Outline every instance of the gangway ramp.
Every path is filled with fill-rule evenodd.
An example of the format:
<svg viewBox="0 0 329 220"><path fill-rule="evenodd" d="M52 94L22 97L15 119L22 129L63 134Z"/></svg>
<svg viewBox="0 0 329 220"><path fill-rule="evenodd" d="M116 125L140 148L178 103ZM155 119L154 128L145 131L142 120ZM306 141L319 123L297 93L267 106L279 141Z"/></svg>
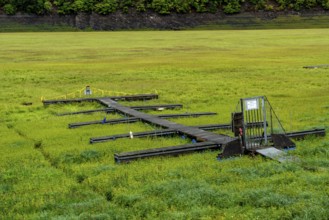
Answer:
<svg viewBox="0 0 329 220"><path fill-rule="evenodd" d="M282 163L287 162L296 161L297 159L297 158L287 154L287 152L280 150L274 147L267 147L269 148L258 149L255 151L259 154L272 159L275 160L276 160Z"/></svg>

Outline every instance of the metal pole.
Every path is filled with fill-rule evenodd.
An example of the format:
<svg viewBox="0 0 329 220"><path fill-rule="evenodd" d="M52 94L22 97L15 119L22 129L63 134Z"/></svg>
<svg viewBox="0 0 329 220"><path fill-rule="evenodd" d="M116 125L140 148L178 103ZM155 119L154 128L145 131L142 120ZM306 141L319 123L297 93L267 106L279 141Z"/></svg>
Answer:
<svg viewBox="0 0 329 220"><path fill-rule="evenodd" d="M262 100L260 100L260 108L261 110L259 112L259 123L262 123L263 121L263 112L261 104L262 106ZM259 125L260 132L260 136L262 136L264 134L263 125L261 125L260 127ZM264 140L263 141L263 138L260 142L261 145Z"/></svg>
<svg viewBox="0 0 329 220"><path fill-rule="evenodd" d="M242 138L243 139L242 143L245 148L247 148L246 143L246 133L245 118L244 104L244 100L242 99L240 99L241 110L242 114L242 124L243 128L241 129L243 129L242 133L243 131Z"/></svg>
<svg viewBox="0 0 329 220"><path fill-rule="evenodd" d="M266 146L268 144L267 139L267 131L266 118L266 114L265 101L265 97L262 97L262 102L263 116L264 116L263 120L264 124L263 122L264 126L264 138Z"/></svg>
<svg viewBox="0 0 329 220"><path fill-rule="evenodd" d="M254 127L250 125L252 125L254 123L255 119L255 112L256 110L254 109L249 111L251 111L251 116L252 120L251 118L251 123L248 125L251 126L252 136L254 141L252 143L252 147L254 150L255 146L256 143L254 139L256 136L256 131Z"/></svg>
<svg viewBox="0 0 329 220"><path fill-rule="evenodd" d="M246 109L245 112L246 110L246 120L247 120L245 125L246 127L247 132L246 133L248 140L246 140L246 145L248 146L247 149L250 149L250 144L251 144L249 140L250 140L251 134L251 129L250 131L248 124L249 126L250 120L250 114L249 110Z"/></svg>
<svg viewBox="0 0 329 220"><path fill-rule="evenodd" d="M258 108L256 116L255 128L257 132L257 137L261 137L262 133L262 129L258 126L258 122L260 122L261 112L260 108L259 110ZM258 104L260 107L260 99L258 99ZM263 139L260 139L259 144L260 145L262 140Z"/></svg>
<svg viewBox="0 0 329 220"><path fill-rule="evenodd" d="M259 123L261 123L262 121L263 111L262 113L262 108L261 104L262 106L262 102L260 99L259 102L260 110L258 112L258 118L257 122L259 122L257 123L259 134L259 137L263 137L262 136L264 132L261 125L260 127L258 124ZM263 140L261 139L259 143L260 146Z"/></svg>

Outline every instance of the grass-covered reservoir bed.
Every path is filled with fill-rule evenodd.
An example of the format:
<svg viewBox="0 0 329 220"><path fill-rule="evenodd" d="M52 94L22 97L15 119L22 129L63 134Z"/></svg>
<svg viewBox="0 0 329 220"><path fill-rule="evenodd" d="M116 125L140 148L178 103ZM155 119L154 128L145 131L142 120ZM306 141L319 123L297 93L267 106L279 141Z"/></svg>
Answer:
<svg viewBox="0 0 329 220"><path fill-rule="evenodd" d="M142 160L123 165L114 164L113 153L183 144L191 141L180 137L148 139L125 139L93 145L89 145L89 138L93 137L155 129L154 127L140 123L116 125L98 125L75 129L68 129L67 124L73 122L115 118L119 116L102 113L57 117L55 113L97 108L101 106L90 103L43 107L39 97L50 98L76 91L87 85L102 89L138 93L158 92L161 99L140 103L127 103L131 105L165 103L182 103L185 107L179 111L167 110L161 113L214 111L219 115L196 118L172 119L177 122L189 125L228 123L239 98L266 94L288 132L324 126L328 132L329 120L329 70L325 68L313 69L302 69L306 65L327 64L329 59L329 29L293 30L214 31L144 32L4 33L0 35L0 121L1 142L0 177L0 218L7 219L232 219L326 219L329 214L329 138L312 138L297 142L297 149L290 153L300 158L300 163L281 164L258 156L253 158L247 156L219 162L215 159L218 152L197 153L179 157ZM33 102L28 106L22 105L23 102Z"/></svg>

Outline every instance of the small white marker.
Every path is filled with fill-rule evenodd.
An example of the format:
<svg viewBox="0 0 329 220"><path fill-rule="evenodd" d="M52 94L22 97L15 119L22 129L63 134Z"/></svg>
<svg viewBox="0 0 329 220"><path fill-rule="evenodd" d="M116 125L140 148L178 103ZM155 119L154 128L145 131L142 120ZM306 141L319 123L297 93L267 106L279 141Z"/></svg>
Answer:
<svg viewBox="0 0 329 220"><path fill-rule="evenodd" d="M133 139L133 132L131 130L130 132L129 135L130 133L130 138Z"/></svg>

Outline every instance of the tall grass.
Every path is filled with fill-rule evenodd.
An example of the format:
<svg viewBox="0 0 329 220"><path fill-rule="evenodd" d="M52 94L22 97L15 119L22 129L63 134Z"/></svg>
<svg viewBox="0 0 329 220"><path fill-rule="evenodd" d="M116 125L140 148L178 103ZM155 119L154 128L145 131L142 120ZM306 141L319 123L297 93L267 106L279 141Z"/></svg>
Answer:
<svg viewBox="0 0 329 220"><path fill-rule="evenodd" d="M162 137L130 140L126 139L92 145L88 144L91 137L156 129L154 126L141 123L114 125L98 125L75 129L67 129L67 123L120 117L118 115L99 113L61 117L55 115L60 112L99 108L99 104L87 103L43 107L39 97L52 97L67 94L88 85L107 90L141 93L157 90L160 96L159 100L125 103L131 105L163 103L183 103L185 108L178 110L167 110L162 113L213 111L219 115L196 118L171 119L182 124L193 125L230 122L230 113L234 111L239 98L258 95L267 96L287 131L307 129L314 127L329 127L329 80L328 69L302 69L306 65L326 64L328 60L328 29L304 30L293 30L138 32L58 33L40 33L0 34L0 85L2 89L0 99L1 161L0 171L1 219L45 219L54 218L77 219L213 219L249 219L262 218L285 219L297 218L306 219L326 219L328 215L328 138L312 138L297 142L297 149L292 154L301 158L299 163L283 164L257 157L251 158L246 156L220 162L216 160L216 152L197 153L183 156L156 158L118 165L114 163L113 153L191 143L188 139ZM22 105L23 102L33 102L30 106Z"/></svg>

